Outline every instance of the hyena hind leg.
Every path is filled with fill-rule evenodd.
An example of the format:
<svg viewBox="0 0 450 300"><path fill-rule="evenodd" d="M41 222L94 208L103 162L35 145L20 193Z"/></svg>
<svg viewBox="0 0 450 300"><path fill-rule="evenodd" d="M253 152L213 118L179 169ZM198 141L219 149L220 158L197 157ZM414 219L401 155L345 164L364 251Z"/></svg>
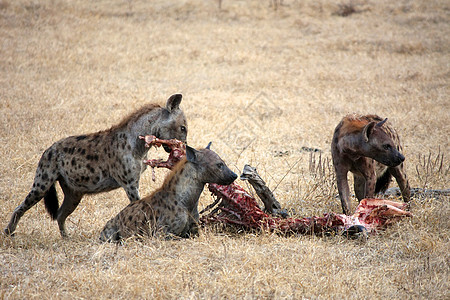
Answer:
<svg viewBox="0 0 450 300"><path fill-rule="evenodd" d="M51 159L52 155L52 150L50 148L45 151L40 160L36 170L32 188L22 203L14 210L9 223L4 230L5 234L9 235L13 234L21 217L23 216L25 212L35 205L43 198L54 193L54 184L57 179L58 170L55 164Z"/></svg>
<svg viewBox="0 0 450 300"><path fill-rule="evenodd" d="M61 182L60 181L60 185L64 193L64 199L62 204L60 208L58 209L57 220L61 236L63 237L67 237L67 234L65 224L66 219L76 208L80 202L83 196L83 193L78 193L69 188L65 183Z"/></svg>
<svg viewBox="0 0 450 300"><path fill-rule="evenodd" d="M31 190L28 194L25 199L14 211L12 215L9 223L4 230L5 234L12 235L14 232L20 219L24 214L28 210L39 202L46 194L52 186L53 182L49 181L45 183L37 184L36 179Z"/></svg>

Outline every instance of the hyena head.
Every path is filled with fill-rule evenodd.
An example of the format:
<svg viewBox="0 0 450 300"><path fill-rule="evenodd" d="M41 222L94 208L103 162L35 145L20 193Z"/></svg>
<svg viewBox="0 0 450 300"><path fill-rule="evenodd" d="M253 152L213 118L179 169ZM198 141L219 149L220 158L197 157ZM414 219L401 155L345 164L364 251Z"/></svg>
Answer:
<svg viewBox="0 0 450 300"><path fill-rule="evenodd" d="M390 167L394 167L402 163L406 159L399 151L396 144L393 140L391 136L385 132L382 128L383 124L387 121L387 118L382 121L378 122L371 122L365 126L362 133L365 144L364 145L365 151L367 156L385 165Z"/></svg>
<svg viewBox="0 0 450 300"><path fill-rule="evenodd" d="M196 150L186 145L186 157L188 162L192 163L196 167L197 173L197 177L201 182L206 183L214 183L222 185L228 185L232 183L238 176L232 171L231 171L225 163L216 153L209 149L211 143L204 149L200 150Z"/></svg>
<svg viewBox="0 0 450 300"><path fill-rule="evenodd" d="M177 139L185 143L186 143L187 139L187 124L185 116L183 112L179 107L182 99L182 94L175 94L170 97L167 101L166 106L162 111L161 121L156 131L156 137L162 139ZM171 149L165 145L163 145L166 152L170 153Z"/></svg>

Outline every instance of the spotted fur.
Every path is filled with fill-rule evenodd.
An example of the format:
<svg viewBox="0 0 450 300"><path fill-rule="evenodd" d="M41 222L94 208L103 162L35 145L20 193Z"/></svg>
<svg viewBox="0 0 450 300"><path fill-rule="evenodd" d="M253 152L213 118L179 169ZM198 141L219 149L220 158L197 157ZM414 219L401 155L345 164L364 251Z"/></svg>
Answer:
<svg viewBox="0 0 450 300"><path fill-rule="evenodd" d="M157 234L187 237L196 233L198 220L198 201L205 183L216 183L224 185L230 184L237 178L236 174L229 169L218 155L207 148L202 150L196 150L187 146L185 159L179 162L172 172L168 176L162 186L152 194L138 201L132 202L107 223L100 235L100 241L116 242L132 236L149 236Z"/></svg>
<svg viewBox="0 0 450 300"><path fill-rule="evenodd" d="M128 116L123 121L107 130L84 135L67 137L55 143L44 152L39 162L32 188L26 198L14 211L8 225L4 230L6 234L12 234L15 230L18 222L25 212L44 198L46 208L52 218L57 220L60 232L63 237L67 236L65 225L65 220L76 208L85 194L89 194L109 191L120 187L124 188L130 201L136 201L140 199L139 192L139 177L146 167L143 163L148 151L143 140L139 139L139 135L154 135L159 138L164 139L176 138L185 142L187 134L187 124L183 112L179 107L183 95L175 94L168 99L165 108L155 104L149 104ZM64 199L60 208L55 187L55 181L58 181L64 193Z"/></svg>
<svg viewBox="0 0 450 300"><path fill-rule="evenodd" d="M337 125L334 134L331 147L333 163L336 172L337 184L343 211L346 215L350 213L349 190L347 175L349 171L353 173L354 177L354 187L356 196L359 201L364 198L373 197L377 193L384 192L388 187L392 176L394 176L400 188L404 201L409 201L410 197L410 190L403 162L405 158L401 153L402 148L398 134L395 130L386 120L374 115L367 115L363 116L353 115L348 115Z"/></svg>

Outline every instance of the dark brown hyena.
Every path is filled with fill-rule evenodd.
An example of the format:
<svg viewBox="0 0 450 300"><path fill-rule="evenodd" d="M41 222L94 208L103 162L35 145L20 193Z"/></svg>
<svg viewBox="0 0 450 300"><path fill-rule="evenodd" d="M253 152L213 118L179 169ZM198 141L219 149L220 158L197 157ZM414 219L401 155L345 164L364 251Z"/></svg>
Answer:
<svg viewBox="0 0 450 300"><path fill-rule="evenodd" d="M337 184L338 189L343 211L346 215L350 213L349 196L349 188L347 174L350 170L354 176L354 186L356 197L360 201L364 198L374 197L376 193L384 192L388 187L391 180L391 175L395 177L400 189L405 202L409 201L410 197L410 188L404 168L403 162L405 158L400 152L402 149L398 135L395 130L386 120L374 115L359 116L355 115L348 115L337 125L334 134L331 147L333 163L336 172Z"/></svg>
<svg viewBox="0 0 450 300"><path fill-rule="evenodd" d="M165 235L176 235L182 237L188 237L196 231L199 216L198 211L198 201L201 193L206 183L215 183L223 185L231 184L238 176L228 168L220 157L208 147L202 150L197 150L186 146L186 158L179 162L165 180L164 184L152 194L138 201L132 202L115 217L107 222L100 236L100 241L119 241L134 235L141 236L148 236L157 233Z"/></svg>
<svg viewBox="0 0 450 300"><path fill-rule="evenodd" d="M15 231L18 222L23 214L43 198L47 210L53 219L57 220L61 235L66 237L65 222L66 218L73 212L80 202L84 194L89 194L109 191L120 187L124 188L130 201L139 200L139 177L146 167L143 163L148 151L143 140L138 137L144 135L153 135L162 139L170 139L175 138L185 142L187 135L187 126L185 117L183 112L179 107L182 97L179 93L168 98L165 108L155 104L148 104L130 115L121 122L107 130L85 135L73 136L61 140L55 143L43 153L38 165L32 189L21 204L14 211L10 221L4 232L9 235ZM55 181L58 181L64 193L64 199L60 208L55 187Z"/></svg>

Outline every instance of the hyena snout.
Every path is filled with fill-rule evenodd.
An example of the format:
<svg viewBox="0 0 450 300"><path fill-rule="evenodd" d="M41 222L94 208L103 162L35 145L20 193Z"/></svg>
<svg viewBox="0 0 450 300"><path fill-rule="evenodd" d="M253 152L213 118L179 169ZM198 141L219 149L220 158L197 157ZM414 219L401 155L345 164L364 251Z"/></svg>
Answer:
<svg viewBox="0 0 450 300"><path fill-rule="evenodd" d="M401 164L405 159L404 155L397 151L396 151L392 153L391 153L383 159L377 160L380 162L389 167L395 167Z"/></svg>
<svg viewBox="0 0 450 300"><path fill-rule="evenodd" d="M237 178L237 174L236 174L228 168L227 169L225 173L224 171L224 175L220 182L218 182L218 184L223 185L228 185L235 181Z"/></svg>
<svg viewBox="0 0 450 300"><path fill-rule="evenodd" d="M221 162L219 163L218 163L208 171L205 178L207 183L214 183L222 185L229 185L237 179L237 174L236 174L230 169L228 167L225 163Z"/></svg>
<svg viewBox="0 0 450 300"><path fill-rule="evenodd" d="M404 154L403 156L400 152L398 156L399 164L403 162L405 159Z"/></svg>
<svg viewBox="0 0 450 300"><path fill-rule="evenodd" d="M405 159L404 154L403 156L400 152L396 151L396 152L393 156L395 157L392 160L392 162L390 166L393 167L400 165Z"/></svg>

